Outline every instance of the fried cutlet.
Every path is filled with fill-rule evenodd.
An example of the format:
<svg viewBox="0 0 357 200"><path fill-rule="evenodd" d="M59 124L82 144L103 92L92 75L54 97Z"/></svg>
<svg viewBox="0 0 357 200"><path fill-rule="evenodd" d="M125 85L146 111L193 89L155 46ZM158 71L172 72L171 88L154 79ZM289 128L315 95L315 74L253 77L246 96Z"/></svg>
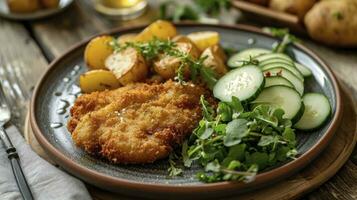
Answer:
<svg viewBox="0 0 357 200"><path fill-rule="evenodd" d="M189 135L197 125L202 116L201 107L199 101L201 95L210 94L204 87L190 83L182 85L172 81L169 81L163 84L155 84L137 83L114 90L110 91L96 92L79 96L71 110L71 118L68 124L68 129L72 134L72 138L76 145L91 154L100 156L106 158L114 163L124 163L128 164L147 163L151 163L159 159L167 157L176 145L181 144L185 137Z"/></svg>

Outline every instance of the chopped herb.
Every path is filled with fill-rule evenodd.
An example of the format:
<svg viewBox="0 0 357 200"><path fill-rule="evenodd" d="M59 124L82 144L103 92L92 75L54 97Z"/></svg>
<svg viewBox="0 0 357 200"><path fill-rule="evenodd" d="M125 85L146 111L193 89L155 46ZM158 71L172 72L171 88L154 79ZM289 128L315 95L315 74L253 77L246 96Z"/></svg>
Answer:
<svg viewBox="0 0 357 200"><path fill-rule="evenodd" d="M238 98L233 97L231 102L220 102L215 110L202 96L201 98L202 112L204 116L190 138L189 142L185 142L182 149L183 161L186 167L191 166L192 162L195 161L204 167L204 171L197 174L197 178L204 182L213 182L231 180L243 181L248 182L253 180L257 172L273 166L280 162L295 158L297 154L295 133L291 126L290 120L283 118L284 110L267 105L260 105L252 109L246 108L241 104Z"/></svg>
<svg viewBox="0 0 357 200"><path fill-rule="evenodd" d="M333 17L337 19L338 20L343 20L344 17L343 16L341 12L337 11L333 13L332 12Z"/></svg>

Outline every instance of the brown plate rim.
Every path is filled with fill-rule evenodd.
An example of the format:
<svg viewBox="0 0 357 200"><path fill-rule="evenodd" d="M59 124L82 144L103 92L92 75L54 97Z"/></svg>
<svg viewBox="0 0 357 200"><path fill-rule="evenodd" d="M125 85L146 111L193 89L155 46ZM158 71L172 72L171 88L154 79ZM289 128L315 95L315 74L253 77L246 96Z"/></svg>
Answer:
<svg viewBox="0 0 357 200"><path fill-rule="evenodd" d="M196 192L219 191L233 189L246 189L253 186L261 185L264 183L276 180L285 175L290 175L305 166L320 153L328 144L332 138L340 123L342 115L342 105L341 94L337 79L328 65L310 49L301 44L295 44L295 46L309 55L324 69L331 79L332 84L336 97L336 109L335 114L331 120L331 123L323 137L299 158L269 171L258 174L253 182L249 183L231 182L224 182L194 185L170 185L151 183L143 183L110 176L87 168L74 162L59 151L48 141L42 133L37 123L34 111L38 92L46 76L54 69L58 62L79 48L87 43L90 39L99 35L110 34L144 28L144 25L129 27L119 28L97 35L75 45L62 55L53 61L36 86L30 105L30 123L36 138L40 144L55 160L59 164L71 173L85 180L91 180L97 183L96 185L103 185L112 188L125 188L134 190L138 190L150 192L163 192L186 193ZM236 25L218 25L208 24L188 23L176 23L175 26L208 27L215 27L229 29L246 31L274 38L272 35L262 32L259 28L247 25L238 24Z"/></svg>

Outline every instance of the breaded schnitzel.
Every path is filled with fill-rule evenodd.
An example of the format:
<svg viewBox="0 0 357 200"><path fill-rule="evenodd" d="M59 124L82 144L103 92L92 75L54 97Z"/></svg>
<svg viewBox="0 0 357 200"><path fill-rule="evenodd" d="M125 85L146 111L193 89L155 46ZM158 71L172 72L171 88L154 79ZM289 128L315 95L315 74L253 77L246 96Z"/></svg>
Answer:
<svg viewBox="0 0 357 200"><path fill-rule="evenodd" d="M204 87L190 83L182 85L172 81L169 81L163 84L157 84L135 83L115 90L99 92L95 92L83 95L78 98L71 110L72 117L68 124L68 129L72 134L72 138L76 145L82 148L88 153L101 156L115 163L150 163L168 156L175 145L182 143L185 137L190 134L197 125L202 116L199 100L201 95L208 93Z"/></svg>

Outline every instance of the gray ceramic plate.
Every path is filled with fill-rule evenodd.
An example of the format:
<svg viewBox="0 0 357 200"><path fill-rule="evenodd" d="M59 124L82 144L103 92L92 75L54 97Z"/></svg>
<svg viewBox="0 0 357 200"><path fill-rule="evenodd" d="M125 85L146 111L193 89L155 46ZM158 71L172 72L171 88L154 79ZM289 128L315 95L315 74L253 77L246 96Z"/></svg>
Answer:
<svg viewBox="0 0 357 200"><path fill-rule="evenodd" d="M60 0L59 5L59 7L54 9L47 9L39 10L34 12L28 13L14 13L9 10L6 0L1 0L0 3L0 16L2 16L2 17L14 20L34 20L50 16L60 12L69 6L74 1L72 0Z"/></svg>
<svg viewBox="0 0 357 200"><path fill-rule="evenodd" d="M113 165L88 155L74 145L66 128L66 123L69 116L69 109L80 92L78 85L78 76L87 70L83 58L83 52L87 41L77 45L51 64L50 68L39 83L35 91L31 107L31 124L36 137L44 148L56 162L69 172L85 181L107 190L142 196L154 196L158 194L166 194L161 197L204 196L215 196L251 190L282 179L296 172L311 162L328 144L338 126L341 115L341 99L336 80L330 69L313 53L302 45L295 45L288 50L296 57L298 62L310 67L313 72L313 77L306 80L307 91L314 91L324 93L330 100L332 107L332 116L328 123L316 132L299 134L299 140L298 151L301 156L297 159L259 174L253 182L247 184L243 183L231 183L227 182L208 184L200 183L194 176L201 168L197 166L185 170L182 177L168 178L167 171L168 164L166 160L159 161L149 165ZM253 47L271 48L278 40L266 34L262 33L256 28L241 25L236 27L195 24L178 24L177 27L180 33L184 34L197 31L216 31L221 34L221 45L238 49ZM139 32L143 27L136 27L128 29L120 29L109 33L116 35L135 32Z"/></svg>

